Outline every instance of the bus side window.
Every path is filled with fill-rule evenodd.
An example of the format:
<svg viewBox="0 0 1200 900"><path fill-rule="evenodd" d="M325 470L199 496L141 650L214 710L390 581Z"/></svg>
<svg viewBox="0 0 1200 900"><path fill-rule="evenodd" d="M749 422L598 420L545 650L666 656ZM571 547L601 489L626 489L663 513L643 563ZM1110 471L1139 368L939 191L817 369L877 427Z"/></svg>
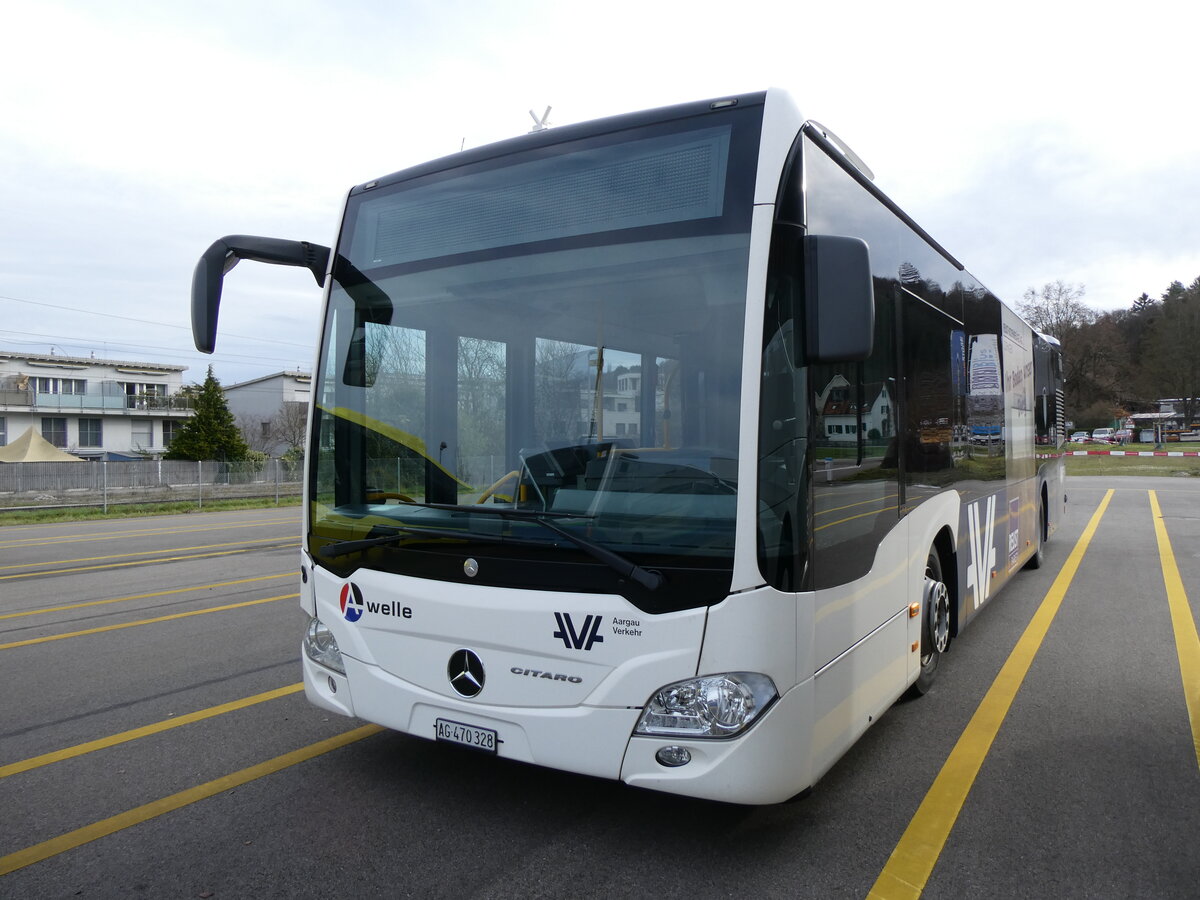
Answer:
<svg viewBox="0 0 1200 900"><path fill-rule="evenodd" d="M898 405L894 283L876 279L875 299L876 309L874 351L866 361L813 365L809 381L814 405L812 468L813 505L812 526L814 559L821 561L813 567L813 586L819 589L848 583L866 574L874 563L875 553L883 537L895 526L899 513L899 489L896 456Z"/></svg>
<svg viewBox="0 0 1200 900"><path fill-rule="evenodd" d="M759 502L759 568L769 583L784 591L798 591L807 553L808 488L804 476L808 444L807 429L807 369L798 365L791 353L803 343L795 339L797 283L793 277L780 274L768 290L764 325L759 424L758 496Z"/></svg>

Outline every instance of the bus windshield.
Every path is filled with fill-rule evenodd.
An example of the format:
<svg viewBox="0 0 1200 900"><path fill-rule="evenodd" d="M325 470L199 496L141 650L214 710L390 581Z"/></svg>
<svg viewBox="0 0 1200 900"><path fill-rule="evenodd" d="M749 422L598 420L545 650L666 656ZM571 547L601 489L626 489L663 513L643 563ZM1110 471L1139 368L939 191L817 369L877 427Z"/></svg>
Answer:
<svg viewBox="0 0 1200 900"><path fill-rule="evenodd" d="M352 193L335 258L315 392L309 547L329 568L346 572L362 566L424 577L551 590L619 592L647 608L664 609L718 602L728 587L733 551L742 342L754 167L732 161L755 152L759 111L748 109L597 135L383 184ZM656 576L629 579L603 552Z"/></svg>

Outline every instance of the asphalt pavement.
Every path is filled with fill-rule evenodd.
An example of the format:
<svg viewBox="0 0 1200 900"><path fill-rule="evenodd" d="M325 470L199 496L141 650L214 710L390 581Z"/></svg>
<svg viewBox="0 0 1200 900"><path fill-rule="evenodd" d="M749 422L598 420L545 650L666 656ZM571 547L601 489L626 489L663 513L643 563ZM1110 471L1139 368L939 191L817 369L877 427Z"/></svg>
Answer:
<svg viewBox="0 0 1200 900"><path fill-rule="evenodd" d="M1189 696L1182 679L1199 654L1184 626L1200 617L1200 478L1071 478L1068 521L1047 547L1045 567L1016 577L953 644L929 696L894 706L804 799L771 807L728 806L667 796L489 757L378 729L315 709L299 693L299 640L306 620L296 601L300 519L296 508L0 528L0 677L11 693L0 709L0 897L572 897L595 896L738 897L888 897L1194 897L1200 880L1200 681ZM926 871L923 883L898 887L897 872Z"/></svg>

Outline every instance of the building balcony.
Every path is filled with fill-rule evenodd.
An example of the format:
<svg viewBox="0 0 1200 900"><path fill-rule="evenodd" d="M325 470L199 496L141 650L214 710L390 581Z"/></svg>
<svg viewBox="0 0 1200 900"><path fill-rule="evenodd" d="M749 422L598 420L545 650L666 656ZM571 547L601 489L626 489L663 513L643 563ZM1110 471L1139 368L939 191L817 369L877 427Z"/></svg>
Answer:
<svg viewBox="0 0 1200 900"><path fill-rule="evenodd" d="M186 395L128 394L121 390L119 385L101 384L98 390L89 390L84 393L43 393L28 389L10 389L0 390L0 408L12 411L48 412L79 412L109 414L123 414L188 415L193 408L194 399Z"/></svg>

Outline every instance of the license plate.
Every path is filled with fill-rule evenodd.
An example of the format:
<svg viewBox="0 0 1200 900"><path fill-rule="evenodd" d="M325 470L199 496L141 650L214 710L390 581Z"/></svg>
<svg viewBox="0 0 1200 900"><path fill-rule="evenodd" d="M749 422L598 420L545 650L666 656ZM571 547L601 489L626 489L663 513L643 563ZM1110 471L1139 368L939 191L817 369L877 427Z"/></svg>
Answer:
<svg viewBox="0 0 1200 900"><path fill-rule="evenodd" d="M454 743L491 753L498 753L499 736L495 730L469 725L449 720L438 718L435 722L435 736L437 740Z"/></svg>

